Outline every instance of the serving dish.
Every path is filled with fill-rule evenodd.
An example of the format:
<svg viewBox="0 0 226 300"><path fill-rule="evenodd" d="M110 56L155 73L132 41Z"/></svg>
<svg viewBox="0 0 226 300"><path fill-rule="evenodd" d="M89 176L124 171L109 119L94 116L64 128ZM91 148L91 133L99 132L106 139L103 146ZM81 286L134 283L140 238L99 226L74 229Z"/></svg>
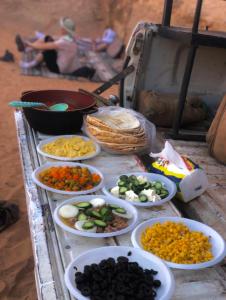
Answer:
<svg viewBox="0 0 226 300"><path fill-rule="evenodd" d="M140 224L136 227L132 233L131 240L134 247L141 249L143 249L141 242L141 235L144 230L149 226L151 226L157 223L161 223L169 221L180 223L181 222L187 226L190 230L202 232L205 236L210 237L210 242L212 246L212 253L214 258L208 261L202 263L190 264L179 264L168 261L163 260L169 267L179 269L190 269L194 270L197 269L201 269L212 266L220 262L226 255L226 248L224 239L215 230L208 226L200 222L189 219L178 217L162 217L160 218L154 218L146 221Z"/></svg>
<svg viewBox="0 0 226 300"><path fill-rule="evenodd" d="M83 272L84 266L89 265L94 263L98 263L102 260L111 257L115 259L121 256L128 257L129 262L137 262L142 268L147 269L153 269L159 272L155 277L160 280L162 284L157 291L156 300L170 300L174 292L175 286L174 278L171 272L165 264L157 257L151 254L141 250L130 247L118 246L109 246L107 247L102 247L88 251L79 256L70 263L66 270L65 275L65 283L70 292L76 299L81 300L89 300L90 298L83 296L78 289L75 282L75 272ZM130 256L127 254L131 254Z"/></svg>
<svg viewBox="0 0 226 300"><path fill-rule="evenodd" d="M43 150L43 146L44 146L49 143L53 142L61 138L66 138L79 137L83 139L85 141L91 141L91 139L87 137L80 135L59 135L61 136L57 136L46 139L42 141L38 144L37 149L38 153L44 156L45 157L51 158L56 160L65 161L71 161L84 160L92 158L98 155L100 151L100 146L96 143L93 140L92 142L95 147L95 151L89 154L88 154L81 156L70 157L53 155L48 153Z"/></svg>
<svg viewBox="0 0 226 300"><path fill-rule="evenodd" d="M112 177L112 179L105 183L105 185L103 188L103 192L110 197L114 198L115 199L119 199L122 201L128 201L135 206L148 207L161 205L170 200L175 196L176 192L176 187L175 183L174 183L167 178L161 175L151 173L143 172L136 172L132 173L122 174L128 176L128 177L133 175L137 177L140 176L145 177L150 181L154 182L156 181L160 182L164 184L164 188L168 191L168 195L162 199L154 202L149 201L147 202L131 201L121 198L114 196L110 191L112 188L116 186L118 181L120 178L120 176L116 176Z"/></svg>
<svg viewBox="0 0 226 300"><path fill-rule="evenodd" d="M32 174L32 178L35 183L40 187L50 192L62 194L70 196L77 195L83 195L96 192L97 191L103 186L103 176L101 172L99 170L92 166L84 164L71 162L48 162L34 170ZM99 184L98 184L92 188L86 190L74 191L69 191L53 188L41 182L39 178L40 173L52 167L76 167L87 168L93 175L93 173L97 174L100 178L100 180Z"/></svg>
<svg viewBox="0 0 226 300"><path fill-rule="evenodd" d="M130 204L125 202L121 202L120 200L112 199L106 196L102 195L87 195L85 196L79 196L65 201L56 208L54 212L54 221L64 230L73 234L87 237L98 238L103 238L116 236L124 234L130 231L136 226L138 218L138 214L136 208ZM80 230L78 230L69 226L65 224L60 216L59 211L63 206L70 204L82 203L90 201L94 199L104 199L105 203L109 205L115 205L126 210L127 213L131 215L131 217L128 221L128 226L122 229L116 231L99 233ZM84 211L80 210L80 213Z"/></svg>
<svg viewBox="0 0 226 300"><path fill-rule="evenodd" d="M55 135L70 134L80 132L83 122L83 116L98 110L95 107L96 103L96 99L92 96L78 91L56 90L37 90L35 91L27 91L23 93L21 97L21 101L29 102L36 101L46 103L53 101L52 105L53 104L61 103L65 103L74 108L73 110L67 111L53 111L34 108L23 108L23 111L27 120L29 124L33 129L41 132L46 134Z"/></svg>

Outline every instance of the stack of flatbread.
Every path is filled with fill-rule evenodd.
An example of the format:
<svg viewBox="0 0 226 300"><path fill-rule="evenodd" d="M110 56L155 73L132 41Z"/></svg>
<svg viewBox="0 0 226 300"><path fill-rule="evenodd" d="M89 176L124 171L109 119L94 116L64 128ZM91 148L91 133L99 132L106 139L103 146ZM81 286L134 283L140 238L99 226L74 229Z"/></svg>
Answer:
<svg viewBox="0 0 226 300"><path fill-rule="evenodd" d="M109 114L107 113L94 116L88 115L86 119L86 129L88 134L94 137L97 141L103 148L103 149L108 150L113 153L124 154L129 154L136 153L143 150L147 145L147 139L145 133L145 131L140 122L136 117L128 112L117 112L119 111Z"/></svg>

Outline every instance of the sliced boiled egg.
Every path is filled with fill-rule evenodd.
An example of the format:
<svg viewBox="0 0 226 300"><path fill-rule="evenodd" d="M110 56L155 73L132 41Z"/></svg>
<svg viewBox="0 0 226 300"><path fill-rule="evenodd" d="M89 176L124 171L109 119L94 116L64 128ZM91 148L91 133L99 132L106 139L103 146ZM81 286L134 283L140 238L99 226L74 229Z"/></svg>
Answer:
<svg viewBox="0 0 226 300"><path fill-rule="evenodd" d="M64 218L72 218L78 215L79 211L75 206L68 204L69 205L64 205L61 207L60 207L59 211L59 215Z"/></svg>
<svg viewBox="0 0 226 300"><path fill-rule="evenodd" d="M99 207L105 205L105 203L106 203L104 199L100 198L95 198L90 201L90 202L93 206L94 207Z"/></svg>
<svg viewBox="0 0 226 300"><path fill-rule="evenodd" d="M127 211L123 208L119 208L112 210L112 213L118 216L123 218L130 219L133 217L131 213Z"/></svg>
<svg viewBox="0 0 226 300"><path fill-rule="evenodd" d="M97 228L93 222L86 220L80 220L82 221L77 221L74 225L75 229L79 230L80 231L94 232L95 233L97 229ZM83 228L86 227L87 224L87 228Z"/></svg>

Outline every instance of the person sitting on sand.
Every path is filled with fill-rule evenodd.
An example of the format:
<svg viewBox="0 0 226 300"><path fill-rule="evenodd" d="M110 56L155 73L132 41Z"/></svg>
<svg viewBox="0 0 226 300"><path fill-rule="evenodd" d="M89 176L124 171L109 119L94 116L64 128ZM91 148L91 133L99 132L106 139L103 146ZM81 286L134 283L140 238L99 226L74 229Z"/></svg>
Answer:
<svg viewBox="0 0 226 300"><path fill-rule="evenodd" d="M50 71L56 73L73 75L77 77L85 77L91 79L95 73L95 69L91 68L87 66L82 66L79 60L77 52L77 46L75 42L75 24L71 19L67 18L61 18L60 21L61 32L61 36L56 40L49 36L47 36L43 39L39 39L33 42L28 42L30 41L23 42L21 38L18 35L16 41L19 49L25 48L27 46L40 51L32 61L28 62L21 61L19 65L23 68L32 68L44 62Z"/></svg>
<svg viewBox="0 0 226 300"><path fill-rule="evenodd" d="M116 33L110 26L106 26L103 34L101 38L94 39L90 38L78 37L76 39L76 43L80 50L86 52L84 51L88 51L92 50L97 52L101 52L106 51L109 46L109 45L113 43L116 37Z"/></svg>
<svg viewBox="0 0 226 300"><path fill-rule="evenodd" d="M94 51L99 52L105 51L111 43L115 40L116 36L116 32L109 26L106 26L106 27L102 36L102 38L98 39L97 38L94 42Z"/></svg>

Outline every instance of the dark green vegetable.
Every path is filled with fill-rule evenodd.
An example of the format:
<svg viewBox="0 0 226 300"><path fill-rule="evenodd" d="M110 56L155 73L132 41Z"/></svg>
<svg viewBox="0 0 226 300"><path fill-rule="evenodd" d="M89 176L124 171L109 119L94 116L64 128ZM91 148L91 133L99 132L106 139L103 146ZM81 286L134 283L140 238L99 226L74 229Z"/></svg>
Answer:
<svg viewBox="0 0 226 300"><path fill-rule="evenodd" d="M81 202L77 204L76 203L76 207L80 209L86 209L92 207L92 204L88 202Z"/></svg>
<svg viewBox="0 0 226 300"><path fill-rule="evenodd" d="M78 219L80 221L87 220L87 216L83 213L80 213L82 214L79 214Z"/></svg>
<svg viewBox="0 0 226 300"><path fill-rule="evenodd" d="M119 189L119 193L123 195L126 193L127 189L126 187L120 187Z"/></svg>
<svg viewBox="0 0 226 300"><path fill-rule="evenodd" d="M122 181L127 182L129 179L130 178L126 175L122 175L118 178Z"/></svg>
<svg viewBox="0 0 226 300"><path fill-rule="evenodd" d="M84 211L84 215L85 214L88 216L92 216L92 209L88 209Z"/></svg>
<svg viewBox="0 0 226 300"><path fill-rule="evenodd" d="M156 182L155 184L155 188L158 190L160 190L162 188L162 184L160 182Z"/></svg>
<svg viewBox="0 0 226 300"><path fill-rule="evenodd" d="M91 216L99 218L102 218L101 214L98 212L93 210L91 214Z"/></svg>
<svg viewBox="0 0 226 300"><path fill-rule="evenodd" d="M102 207L100 211L101 216L104 216L110 213L110 209L106 207Z"/></svg>
<svg viewBox="0 0 226 300"><path fill-rule="evenodd" d="M82 227L84 229L90 229L94 228L95 225L94 222L90 221L88 221L84 223Z"/></svg>
<svg viewBox="0 0 226 300"><path fill-rule="evenodd" d="M130 177L129 175L129 180L133 182L133 181L138 179L137 178L135 175L131 175Z"/></svg>
<svg viewBox="0 0 226 300"><path fill-rule="evenodd" d="M114 210L115 209L119 208L119 206L112 204L108 205L110 206L110 208Z"/></svg>
<svg viewBox="0 0 226 300"><path fill-rule="evenodd" d="M107 225L108 224L103 221L99 220L94 220L94 224L99 227L106 227Z"/></svg>
<svg viewBox="0 0 226 300"><path fill-rule="evenodd" d="M113 218L111 214L107 215L106 215L102 217L102 220L106 222L109 222L113 220Z"/></svg>
<svg viewBox="0 0 226 300"><path fill-rule="evenodd" d="M139 195L139 200L142 202L147 202L148 201L148 197L146 195L142 194Z"/></svg>
<svg viewBox="0 0 226 300"><path fill-rule="evenodd" d="M118 208L114 210L117 211L115 212L122 214L126 214L126 210L123 208Z"/></svg>
<svg viewBox="0 0 226 300"><path fill-rule="evenodd" d="M119 188L120 187L125 186L128 184L125 182L120 180L118 183Z"/></svg>

